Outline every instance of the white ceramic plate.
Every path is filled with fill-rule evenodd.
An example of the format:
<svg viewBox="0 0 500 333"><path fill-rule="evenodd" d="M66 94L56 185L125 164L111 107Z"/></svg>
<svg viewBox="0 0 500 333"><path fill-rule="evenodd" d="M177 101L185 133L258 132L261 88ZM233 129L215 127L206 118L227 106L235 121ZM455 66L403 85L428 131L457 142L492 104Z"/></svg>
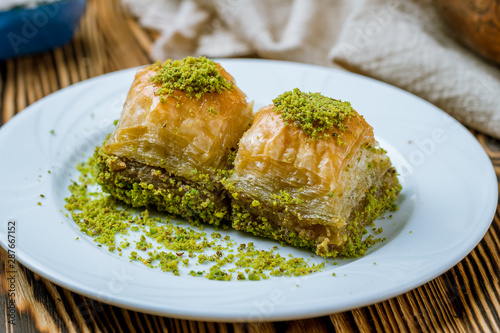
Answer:
<svg viewBox="0 0 500 333"><path fill-rule="evenodd" d="M7 221L16 221L16 258L28 268L59 285L92 298L123 307L150 313L197 320L228 321L283 320L319 316L379 302L410 290L438 276L456 264L471 251L482 238L492 221L497 202L497 182L490 160L473 136L452 118L432 105L408 93L383 83L346 72L309 65L274 61L252 60L221 60L222 65L234 76L239 86L255 103L256 108L269 104L275 96L297 87L304 91L319 92L332 97L350 101L375 129L376 137L388 152L399 173L403 189L398 201L400 209L391 218L377 222L384 230L387 241L371 249L365 257L354 260L339 260L339 265L327 264L325 271L298 278L274 278L258 281L212 281L187 275L177 276L130 262L126 258L97 247L88 237L82 235L74 223L64 215L64 200L70 180L76 177L75 164L85 159L113 128L112 122L119 117L122 105L136 69L120 71L85 81L57 92L30 106L0 129L0 221L0 243L7 249ZM233 231L230 236L241 242L255 241L258 247L268 248L275 244ZM310 258L310 253L285 247L280 251ZM321 258L313 257L311 262L323 262Z"/></svg>

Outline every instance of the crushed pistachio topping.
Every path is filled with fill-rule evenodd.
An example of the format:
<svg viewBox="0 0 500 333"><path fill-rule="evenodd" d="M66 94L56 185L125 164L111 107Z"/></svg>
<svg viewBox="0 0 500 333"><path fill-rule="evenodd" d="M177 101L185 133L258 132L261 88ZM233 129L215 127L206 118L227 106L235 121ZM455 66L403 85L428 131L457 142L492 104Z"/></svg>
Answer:
<svg viewBox="0 0 500 333"><path fill-rule="evenodd" d="M224 91L233 89L233 84L225 79L220 73L215 62L205 57L193 58L195 57L188 57L180 60L168 60L164 63L156 62L152 67L157 73L150 78L151 82L157 83L162 86L155 93L160 96L160 101L164 102L165 98L172 95L175 89L185 92L188 97L198 99L205 94L213 92L220 93Z"/></svg>
<svg viewBox="0 0 500 333"><path fill-rule="evenodd" d="M273 99L273 112L280 114L286 125L292 124L294 126L301 129L312 138L316 140L320 138L337 137L340 133L334 132L329 135L325 132L336 129L341 132L346 132L348 128L346 124L350 118L357 115L349 102L344 102L324 96L319 93L305 93L296 88L292 91L288 91Z"/></svg>
<svg viewBox="0 0 500 333"><path fill-rule="evenodd" d="M257 249L252 242L239 244L229 236L216 230L210 233L203 231L203 225L188 227L181 222L174 222L167 216L150 211L146 208L135 209L125 206L108 194L102 192L97 184L97 160L93 156L85 163L81 163L76 167L80 173L78 181L73 181L69 187L71 195L65 198L66 203L65 208L70 212L73 219L83 233L93 238L99 247L106 247L109 251L123 255L132 261L176 275L183 275L183 268L187 268L186 275L224 281L235 280L260 280L283 276L301 276L325 270L325 262L309 264L308 259L280 255L277 250L277 246L269 250Z"/></svg>
<svg viewBox="0 0 500 333"><path fill-rule="evenodd" d="M220 113L218 112L220 111L213 109L215 108L211 107L208 110L208 112L212 117Z"/></svg>

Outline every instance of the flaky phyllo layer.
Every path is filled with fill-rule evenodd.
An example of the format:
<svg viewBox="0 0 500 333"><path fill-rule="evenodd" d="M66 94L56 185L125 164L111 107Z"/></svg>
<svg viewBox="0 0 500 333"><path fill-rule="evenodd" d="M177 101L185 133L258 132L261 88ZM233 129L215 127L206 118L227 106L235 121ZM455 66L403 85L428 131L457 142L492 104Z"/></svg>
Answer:
<svg viewBox="0 0 500 333"><path fill-rule="evenodd" d="M377 147L372 127L347 103L329 99L317 94L306 94L296 90L280 96L272 105L263 108L257 112L252 126L241 139L233 173L226 184L233 197L233 225L238 229L249 231L262 236L273 238L298 246L308 247L325 256L362 254L368 244L361 242L361 235L366 225L370 223L384 211L392 206L400 187L390 161L383 149Z"/></svg>
<svg viewBox="0 0 500 333"><path fill-rule="evenodd" d="M231 83L230 88L221 91L203 92L199 96L177 88L172 90L170 95L161 94L162 84L153 80L160 70L159 65L151 65L138 70L125 102L122 114L115 130L102 149L105 153L123 157L152 166L160 167L179 176L191 178L194 170L208 173L212 169L224 168L227 163L227 154L236 148L239 140L252 121L252 104L247 102L245 94L235 85L234 80L219 64L213 64L222 78ZM183 64L186 71L197 64L194 60L192 65ZM204 82L197 82L198 86Z"/></svg>
<svg viewBox="0 0 500 333"><path fill-rule="evenodd" d="M226 193L219 181L232 166L231 162L241 136L249 127L252 120L252 104L247 101L246 96L236 85L233 78L220 65L208 59L201 57L159 63L139 69L130 89L120 118L114 131L102 147L96 150L96 158L99 172L98 179L103 189L123 201L134 206L152 206L169 213L182 216L192 221L198 220L217 225L230 219L230 208Z"/></svg>

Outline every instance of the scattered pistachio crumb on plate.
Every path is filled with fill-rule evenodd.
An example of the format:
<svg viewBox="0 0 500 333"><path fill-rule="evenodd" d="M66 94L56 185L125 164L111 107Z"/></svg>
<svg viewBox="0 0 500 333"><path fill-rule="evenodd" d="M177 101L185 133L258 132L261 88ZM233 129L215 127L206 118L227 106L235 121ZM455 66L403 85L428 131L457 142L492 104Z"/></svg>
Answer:
<svg viewBox="0 0 500 333"><path fill-rule="evenodd" d="M253 242L239 243L219 230L209 233L203 231L204 226L196 224L187 225L183 222L175 222L167 215L144 208L140 209L123 206L116 199L101 191L96 182L93 157L86 162L79 163L77 169L80 173L77 181L72 181L69 186L70 194L65 200L65 206L82 233L92 238L97 245L121 256L126 251L125 256L129 261L141 263L150 268L157 269L176 275L187 275L221 281L240 280L258 281L280 276L302 276L325 270L325 262L317 263L309 263L310 259L295 257L290 254L283 256L279 254L277 245L267 250L256 248ZM189 269L185 274L183 268Z"/></svg>

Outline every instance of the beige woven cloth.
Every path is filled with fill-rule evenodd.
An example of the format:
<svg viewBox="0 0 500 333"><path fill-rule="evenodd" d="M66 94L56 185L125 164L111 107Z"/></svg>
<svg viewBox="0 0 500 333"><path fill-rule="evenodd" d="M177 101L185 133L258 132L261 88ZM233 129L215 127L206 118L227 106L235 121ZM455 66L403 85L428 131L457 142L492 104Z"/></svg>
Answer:
<svg viewBox="0 0 500 333"><path fill-rule="evenodd" d="M151 55L156 59L177 59L190 55L216 57L250 56L310 63L326 66L341 66L355 72L381 80L404 89L429 101L444 110L469 127L500 138L500 68L487 62L456 42L452 32L441 22L431 0L189 0L123 0L144 26L157 29L162 35L154 44Z"/></svg>

